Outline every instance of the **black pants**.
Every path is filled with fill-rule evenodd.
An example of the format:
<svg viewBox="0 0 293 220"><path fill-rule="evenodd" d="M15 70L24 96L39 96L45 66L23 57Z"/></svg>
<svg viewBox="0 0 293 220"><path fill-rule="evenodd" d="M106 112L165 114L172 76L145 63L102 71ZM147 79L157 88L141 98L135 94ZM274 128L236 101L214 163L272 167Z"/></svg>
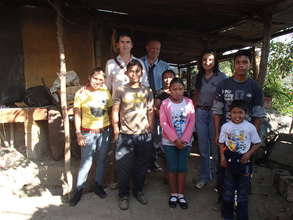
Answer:
<svg viewBox="0 0 293 220"><path fill-rule="evenodd" d="M143 190L144 181L146 172L150 165L153 149L152 138L151 134L130 135L126 134L120 134L117 141L117 145L115 154L116 164L116 172L118 180L119 190L119 197L129 196L129 185L131 178L133 185L133 190L134 194Z"/></svg>

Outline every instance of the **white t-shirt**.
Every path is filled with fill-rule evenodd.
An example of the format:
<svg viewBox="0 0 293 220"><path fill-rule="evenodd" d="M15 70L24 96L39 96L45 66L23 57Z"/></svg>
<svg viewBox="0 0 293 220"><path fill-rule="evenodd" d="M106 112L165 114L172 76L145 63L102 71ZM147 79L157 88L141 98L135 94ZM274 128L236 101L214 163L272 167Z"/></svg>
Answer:
<svg viewBox="0 0 293 220"><path fill-rule="evenodd" d="M185 100L183 99L184 100L180 103L175 103L171 102L171 112L172 124L176 131L178 138L180 138L182 137L185 130L187 117L186 106L187 104ZM162 139L162 144L165 145L175 145L170 140L163 138ZM190 143L187 144L190 145Z"/></svg>
<svg viewBox="0 0 293 220"><path fill-rule="evenodd" d="M221 128L220 136L219 139L219 143L225 143L225 144L231 151L236 152L243 154L250 150L251 144L256 144L261 142L261 140L254 125L245 120L242 123L238 124L236 124L231 121L228 122L224 124Z"/></svg>
<svg viewBox="0 0 293 220"><path fill-rule="evenodd" d="M106 79L105 83L107 87L110 91L113 97L117 88L123 85L125 85L130 81L125 73L127 64L121 59L120 55L118 55L115 59L119 62L118 63L113 59L109 59L106 64L106 68L105 71L106 75ZM141 64L143 68L142 73L143 71L143 74L140 80L143 85L147 87L149 87L149 85L146 72L145 67L142 61L132 56L131 59L132 60L134 59L139 61Z"/></svg>

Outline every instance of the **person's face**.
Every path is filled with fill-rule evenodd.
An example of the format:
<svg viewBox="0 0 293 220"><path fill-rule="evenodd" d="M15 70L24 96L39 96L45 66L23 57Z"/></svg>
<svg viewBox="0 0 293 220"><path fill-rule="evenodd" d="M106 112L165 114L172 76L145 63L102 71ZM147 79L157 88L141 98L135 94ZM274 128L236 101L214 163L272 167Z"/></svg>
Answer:
<svg viewBox="0 0 293 220"><path fill-rule="evenodd" d="M250 61L248 57L246 56L239 56L235 58L234 65L235 71L235 75L240 76L247 75L248 71L250 67Z"/></svg>
<svg viewBox="0 0 293 220"><path fill-rule="evenodd" d="M105 79L104 77L104 73L101 71L97 72L94 73L94 74L89 77L89 81L90 85L94 90L98 89L102 87Z"/></svg>
<svg viewBox="0 0 293 220"><path fill-rule="evenodd" d="M178 101L182 100L183 98L184 90L184 86L180 83L173 83L172 85L171 83L170 90L170 96L171 96L173 100Z"/></svg>
<svg viewBox="0 0 293 220"><path fill-rule="evenodd" d="M157 41L151 41L146 45L146 49L148 57L155 59L157 59L160 53L161 45L161 43Z"/></svg>
<svg viewBox="0 0 293 220"><path fill-rule="evenodd" d="M246 113L243 109L236 107L234 107L231 111L231 119L233 123L238 124L244 121Z"/></svg>
<svg viewBox="0 0 293 220"><path fill-rule="evenodd" d="M165 89L169 88L170 84L170 83L174 77L174 74L171 72L165 72L163 78L163 86Z"/></svg>
<svg viewBox="0 0 293 220"><path fill-rule="evenodd" d="M215 65L215 58L213 54L207 53L208 54L204 54L202 60L202 66L205 71L209 71L213 69Z"/></svg>
<svg viewBox="0 0 293 220"><path fill-rule="evenodd" d="M119 39L118 43L117 44L117 48L119 49L119 53L124 54L129 53L130 55L131 51L131 50L133 46L131 38L127 36L121 36Z"/></svg>
<svg viewBox="0 0 293 220"><path fill-rule="evenodd" d="M140 79L142 75L142 70L140 66L136 65L135 65L131 67L124 73L128 76L130 83L136 83L140 82Z"/></svg>

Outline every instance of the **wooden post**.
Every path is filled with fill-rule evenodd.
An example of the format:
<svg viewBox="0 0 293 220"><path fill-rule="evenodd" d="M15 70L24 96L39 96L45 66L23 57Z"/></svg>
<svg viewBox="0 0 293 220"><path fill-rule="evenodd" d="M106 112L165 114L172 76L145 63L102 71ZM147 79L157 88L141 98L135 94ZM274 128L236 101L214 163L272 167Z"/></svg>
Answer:
<svg viewBox="0 0 293 220"><path fill-rule="evenodd" d="M192 96L191 91L192 87L191 89L191 67L189 66L188 65L186 73L187 75L187 91L190 98Z"/></svg>
<svg viewBox="0 0 293 220"><path fill-rule="evenodd" d="M33 115L30 109L27 110L29 111L26 111L24 124L25 138L26 154L27 158L33 159L37 159L33 157L32 142L32 128L34 123L33 116Z"/></svg>
<svg viewBox="0 0 293 220"><path fill-rule="evenodd" d="M177 68L179 77L181 78L182 77L181 72L180 64L177 64Z"/></svg>
<svg viewBox="0 0 293 220"><path fill-rule="evenodd" d="M63 23L61 11L60 1L57 1L57 18L56 22L57 28L57 40L59 49L60 59L60 73L59 75L61 87L60 85L61 94L60 96L61 102L61 106L64 124L65 143L64 156L64 160L65 164L64 165L66 180L66 185L64 195L68 195L68 197L71 191L72 187L72 179L73 181L71 170L71 163L70 140L70 133L69 122L67 106L66 91L66 71L65 52L63 40Z"/></svg>
<svg viewBox="0 0 293 220"><path fill-rule="evenodd" d="M258 78L259 83L260 81L261 86L263 86L267 72L267 67L268 59L270 48L271 31L272 27L272 10L271 8L267 10L266 10L263 15L264 23L264 31L262 43L261 57L259 73Z"/></svg>
<svg viewBox="0 0 293 220"><path fill-rule="evenodd" d="M258 77L258 71L257 66L256 55L255 46L253 45L251 49L252 53L252 64L253 78L255 81Z"/></svg>
<svg viewBox="0 0 293 220"><path fill-rule="evenodd" d="M10 143L9 144L11 148L14 148L14 128L13 123L10 123Z"/></svg>

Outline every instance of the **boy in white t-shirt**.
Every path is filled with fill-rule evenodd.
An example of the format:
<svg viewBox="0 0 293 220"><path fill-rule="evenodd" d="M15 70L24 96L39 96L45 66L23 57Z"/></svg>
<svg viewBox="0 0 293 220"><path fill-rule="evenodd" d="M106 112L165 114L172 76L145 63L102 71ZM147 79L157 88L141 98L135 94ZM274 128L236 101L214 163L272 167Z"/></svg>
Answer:
<svg viewBox="0 0 293 220"><path fill-rule="evenodd" d="M236 211L237 215L237 220L248 220L248 198L250 179L250 158L260 146L261 140L254 125L244 119L247 112L246 102L238 100L237 101L233 101L230 107L231 116L231 120L223 125L221 129L219 140L221 156L221 166L225 169L224 176L222 208L222 214L225 220L233 220L234 202L234 196L236 190L237 192L237 207Z"/></svg>

